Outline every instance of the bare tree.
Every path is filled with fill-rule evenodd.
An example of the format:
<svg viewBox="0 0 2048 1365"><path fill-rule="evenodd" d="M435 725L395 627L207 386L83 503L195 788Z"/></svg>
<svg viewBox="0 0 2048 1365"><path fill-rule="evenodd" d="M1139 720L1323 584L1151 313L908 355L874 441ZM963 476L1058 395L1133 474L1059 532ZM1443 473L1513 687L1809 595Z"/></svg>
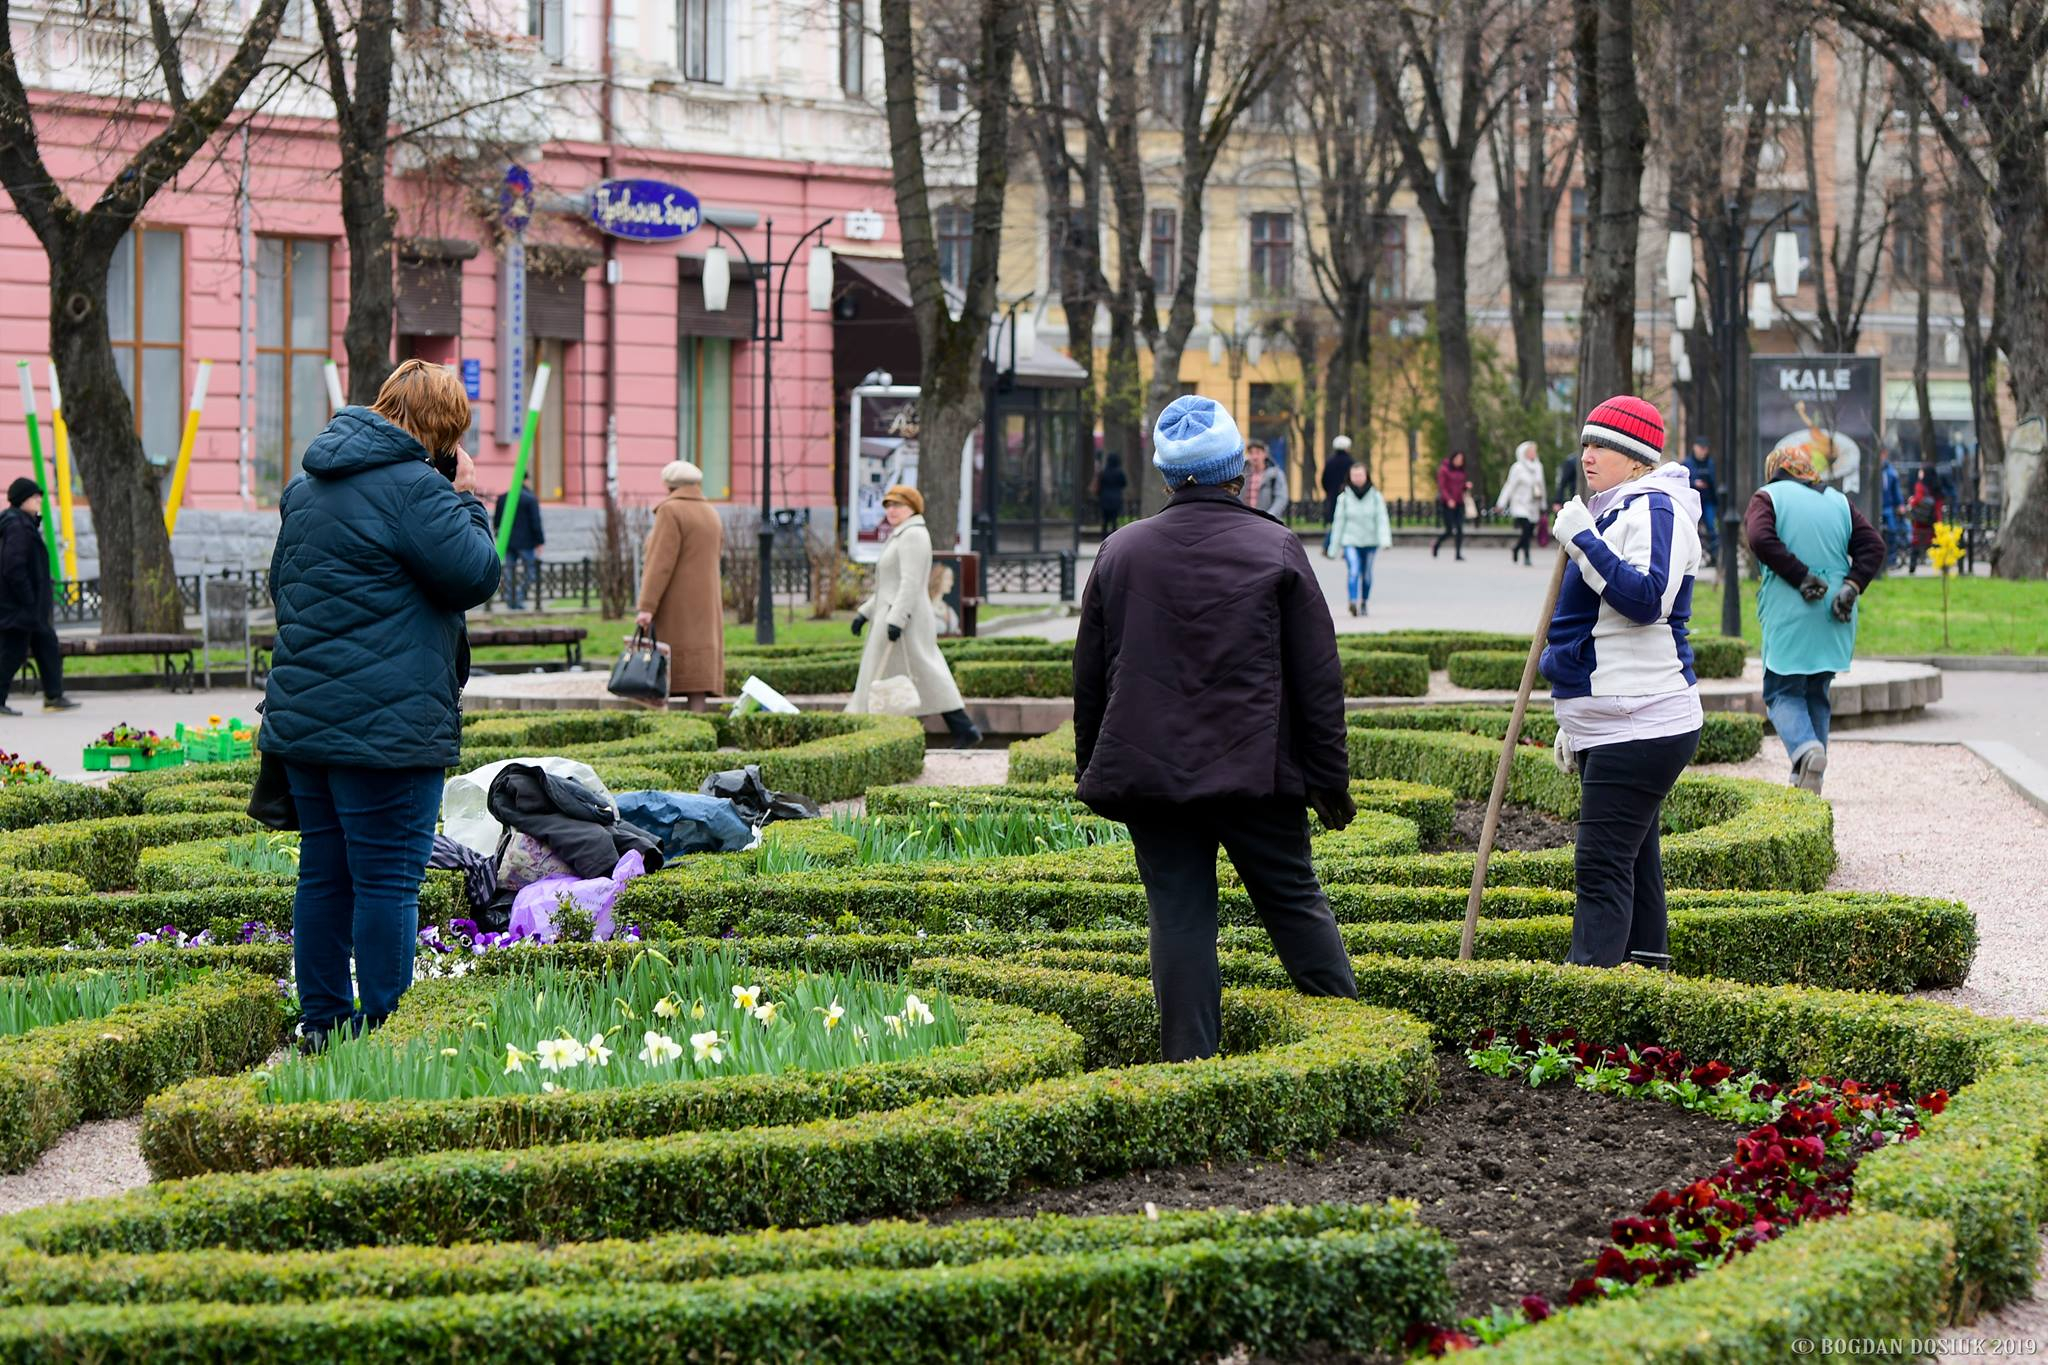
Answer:
<svg viewBox="0 0 2048 1365"><path fill-rule="evenodd" d="M1536 409L1547 400L1548 378L1544 347L1545 282L1552 269L1553 227L1576 166L1578 147L1576 119L1571 109L1572 83L1560 68L1561 52L1556 37L1563 14L1558 0L1527 0L1527 16L1516 26L1522 35L1514 60L1506 70L1511 85L1488 137L1509 283L1511 331L1515 342L1518 398L1524 409Z"/></svg>
<svg viewBox="0 0 2048 1365"><path fill-rule="evenodd" d="M905 266L922 353L919 402L920 484L935 546L948 549L953 543L960 496L957 456L981 420L980 371L994 308L1008 170L1012 87L1022 16L1020 0L975 0L977 50L962 82L971 95L974 159L970 258L956 317L941 273L927 166L927 131L921 109L920 38L911 0L880 0L886 117Z"/></svg>
<svg viewBox="0 0 2048 1365"><path fill-rule="evenodd" d="M1421 16L1403 4L1387 20L1401 41L1394 53L1381 46L1372 65L1384 118L1431 236L1440 396L1447 448L1479 458L1479 422L1472 395L1473 350L1467 305L1470 220L1481 148L1506 100L1502 72L1519 54L1521 8L1509 0L1441 0Z"/></svg>
<svg viewBox="0 0 2048 1365"><path fill-rule="evenodd" d="M1983 188L2000 229L1995 249L1995 312L2005 340L2013 395L2022 416L2048 414L2048 142L2041 134L2048 125L2048 0L1988 0L1972 9L1980 24L1982 69L1957 51L1925 6L1913 0L1823 0L1824 5L1892 60L1901 77L1926 106L1939 104L1930 86L1937 82L1974 109L1982 139L1973 142L1966 121L1930 120L1963 178ZM2048 476L2037 475L2025 489L2010 490L1992 556L1993 573L2004 578L2038 578L2048 573Z"/></svg>
<svg viewBox="0 0 2048 1365"><path fill-rule="evenodd" d="M1635 322L1636 266L1641 190L1650 131L1649 115L1638 89L1637 17L1634 0L1572 0L1573 50L1588 217L1584 252L1578 393L1582 408L1632 386L1632 351Z"/></svg>
<svg viewBox="0 0 2048 1365"><path fill-rule="evenodd" d="M1815 321L1808 334L1821 353L1845 354L1855 351L1881 266L1883 247L1893 223L1895 201L1880 188L1878 164L1895 104L1894 85L1883 57L1854 35L1835 27L1814 31L1815 40L1831 50L1837 72L1831 117L1848 123L1852 161L1844 196L1838 196L1833 226L1825 251L1814 252ZM1819 204L1823 181L1817 135L1817 99L1812 64L1794 67L1800 94L1795 119L1809 205ZM1843 178L1830 176L1838 186Z"/></svg>
<svg viewBox="0 0 2048 1365"><path fill-rule="evenodd" d="M89 209L80 210L50 171L42 152L35 117L16 64L8 0L0 0L0 178L46 253L50 277L50 345L63 388L79 473L92 505L100 545L103 628L110 633L178 631L184 622L155 473L144 452L109 336L106 294L114 252L150 200L213 140L257 75L283 16L286 0L262 0L212 80L196 94L188 89L185 75L205 61L205 48L225 49L226 35L173 32L162 0L150 0L147 37L156 64L158 84L142 93L126 92L107 113L109 142L146 106L165 111L163 127L123 163Z"/></svg>
<svg viewBox="0 0 2048 1365"><path fill-rule="evenodd" d="M1910 233L1909 254L1916 297L1913 370L1912 374L1918 421L1918 442L1922 461L1931 461L1937 445L1929 391L1931 274L1930 196L1921 140L1923 110L1918 100L1908 101L1905 143L1909 178L1905 219L1899 228Z"/></svg>

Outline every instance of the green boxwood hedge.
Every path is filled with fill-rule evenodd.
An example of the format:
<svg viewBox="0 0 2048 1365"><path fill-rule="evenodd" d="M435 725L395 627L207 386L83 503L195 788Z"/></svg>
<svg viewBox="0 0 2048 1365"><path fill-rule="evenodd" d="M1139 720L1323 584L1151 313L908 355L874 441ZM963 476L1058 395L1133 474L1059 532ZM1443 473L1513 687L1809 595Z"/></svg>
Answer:
<svg viewBox="0 0 2048 1365"><path fill-rule="evenodd" d="M121 890L137 886L139 853L142 849L203 837L260 831L261 827L243 812L132 815L22 828L0 835L0 867L65 872L83 879L93 891Z"/></svg>
<svg viewBox="0 0 2048 1365"><path fill-rule="evenodd" d="M1460 651L1449 655L1446 666L1448 680L1453 686L1478 690L1517 690L1526 661L1526 650L1518 651Z"/></svg>
<svg viewBox="0 0 2048 1365"><path fill-rule="evenodd" d="M252 1251L336 1249L360 1241L369 1228L386 1244L519 1239L563 1240L828 1223L924 1208L962 1198L993 1198L1024 1184L1071 1184L1133 1168L1320 1148L1341 1134L1383 1131L1434 1091L1435 1060L1425 1028L1398 1015L1345 1001L1265 991L1225 992L1222 1056L1197 1065L1133 1064L1157 1053L1158 1015L1146 982L983 962L942 960L919 964L915 980L1060 1016L1082 1036L1090 1065L1109 1069L1041 1081L1004 1094L927 1100L906 1108L791 1126L682 1133L660 1138L569 1144L510 1152L439 1153L338 1170L287 1169L168 1183L85 1205L54 1206L0 1221L0 1234L43 1252L160 1251L216 1246Z"/></svg>
<svg viewBox="0 0 2048 1365"><path fill-rule="evenodd" d="M1510 713L1506 707L1466 706L1388 708L1353 714L1348 720L1352 727L1370 729L1403 729L1457 732L1487 736L1498 742L1505 735ZM1704 717L1699 749L1694 758L1695 765L1743 762L1755 756L1761 746L1765 723L1761 716L1742 712L1707 712ZM1526 713L1523 732L1524 743L1548 748L1557 734L1554 715L1548 709L1538 707Z"/></svg>
<svg viewBox="0 0 2048 1365"><path fill-rule="evenodd" d="M1428 661L1425 654L1390 652L1340 653L1344 689L1346 697L1414 697L1427 695L1429 683Z"/></svg>
<svg viewBox="0 0 2048 1365"><path fill-rule="evenodd" d="M1415 630L1339 635L1339 652L1363 651L1377 649L1424 652L1433 670L1448 670L1453 655L1473 652L1511 654L1517 660L1513 678L1498 686L1518 687L1521 663L1530 647L1530 636L1501 633ZM1741 676L1748 648L1742 639L1717 635L1692 634L1688 639L1695 656L1695 674L1702 678L1732 678ZM1492 686L1496 684L1458 684L1474 686Z"/></svg>
<svg viewBox="0 0 2048 1365"><path fill-rule="evenodd" d="M240 1070L265 1058L285 1031L275 981L247 972L224 970L186 981L105 1014L0 1037L0 1171L19 1171L78 1121L133 1113L150 1094L196 1073Z"/></svg>
<svg viewBox="0 0 2048 1365"><path fill-rule="evenodd" d="M409 1255L407 1287L430 1276L434 1290L238 1305L216 1301L0 1310L0 1352L102 1360L200 1355L237 1360L332 1359L403 1362L440 1358L570 1361L831 1360L943 1365L966 1359L1087 1359L1174 1363L1244 1350L1288 1356L1315 1342L1360 1350L1393 1350L1409 1322L1443 1312L1449 1301L1449 1243L1404 1211L1366 1210L1315 1218L1277 1210L1255 1215L1208 1215L1206 1220L1001 1220L1002 1228L909 1229L879 1224L819 1255L791 1257L804 1269L763 1268L736 1277L687 1279L665 1262L612 1251L621 1274L570 1276L495 1292L430 1293L469 1282L463 1249ZM736 1259L765 1260L755 1245L776 1247L788 1234L727 1239ZM554 1248L529 1247L528 1264L579 1263ZM200 1271L245 1260L226 1252L186 1257Z"/></svg>
<svg viewBox="0 0 2048 1365"><path fill-rule="evenodd" d="M963 1043L919 1058L825 1071L796 1070L543 1095L506 1095L454 1100L388 1100L279 1104L265 1100L260 1076L194 1080L150 1099L145 1109L141 1148L155 1179L286 1166L349 1166L450 1148L505 1149L703 1130L786 1124L903 1107L931 1097L988 1094L1079 1071L1082 1057L1081 1038L1060 1021L1011 1006L956 997L954 1004L967 1033ZM403 1028L394 1018L392 1043L440 1031L433 996L451 996L477 1005L488 993L487 984L472 977L462 982L425 981L408 994L406 1016L426 1007L426 1027Z"/></svg>

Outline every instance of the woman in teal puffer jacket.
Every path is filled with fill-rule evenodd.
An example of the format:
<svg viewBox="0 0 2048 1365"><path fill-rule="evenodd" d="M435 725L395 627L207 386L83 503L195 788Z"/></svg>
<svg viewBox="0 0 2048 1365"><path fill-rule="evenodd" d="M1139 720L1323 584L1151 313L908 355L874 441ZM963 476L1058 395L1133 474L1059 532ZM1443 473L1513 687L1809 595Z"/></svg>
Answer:
<svg viewBox="0 0 2048 1365"><path fill-rule="evenodd" d="M299 877L293 912L294 946L304 1034L315 1047L336 1027L358 1030L380 1024L412 981L420 883L431 848L446 769L460 758L460 659L466 611L492 597L501 570L485 509L474 493L474 467L457 443L468 426L468 405L459 382L441 366L412 360L392 372L372 408L345 407L308 446L281 500L281 524L269 581L278 619L274 663L267 685L260 748L284 761L301 831Z"/></svg>
<svg viewBox="0 0 2048 1365"><path fill-rule="evenodd" d="M1351 466L1345 488L1335 499L1327 557L1335 558L1340 552L1347 564L1347 598L1351 616L1365 616L1373 581L1373 567L1377 551L1392 547L1391 525L1383 496L1373 484L1369 470L1362 461Z"/></svg>

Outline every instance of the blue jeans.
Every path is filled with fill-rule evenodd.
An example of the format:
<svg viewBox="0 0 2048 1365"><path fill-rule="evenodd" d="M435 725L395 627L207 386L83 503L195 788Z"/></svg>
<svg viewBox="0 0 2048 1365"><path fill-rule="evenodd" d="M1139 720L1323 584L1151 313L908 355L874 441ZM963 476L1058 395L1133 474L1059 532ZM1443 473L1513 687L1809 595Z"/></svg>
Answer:
<svg viewBox="0 0 2048 1365"><path fill-rule="evenodd" d="M1768 715L1789 756L1796 762L1803 752L1815 746L1826 748L1830 730L1832 672L1798 675L1784 675L1765 670L1763 694Z"/></svg>
<svg viewBox="0 0 2048 1365"><path fill-rule="evenodd" d="M540 605L538 552L533 550L515 550L508 553L505 576L507 606L516 611L524 606L524 593L527 585L531 583L536 597L536 607Z"/></svg>
<svg viewBox="0 0 2048 1365"><path fill-rule="evenodd" d="M1373 564L1378 548L1346 546L1343 551L1347 568L1348 596L1350 601L1364 603L1369 599L1373 580Z"/></svg>
<svg viewBox="0 0 2048 1365"><path fill-rule="evenodd" d="M417 935L419 889L430 853L446 775L439 768L382 770L287 763L288 778L302 830L299 874L293 912L294 953L303 1022L307 1034L320 1035L337 1026L360 1030L380 1026L412 982ZM350 958L355 957L356 986L351 985Z"/></svg>

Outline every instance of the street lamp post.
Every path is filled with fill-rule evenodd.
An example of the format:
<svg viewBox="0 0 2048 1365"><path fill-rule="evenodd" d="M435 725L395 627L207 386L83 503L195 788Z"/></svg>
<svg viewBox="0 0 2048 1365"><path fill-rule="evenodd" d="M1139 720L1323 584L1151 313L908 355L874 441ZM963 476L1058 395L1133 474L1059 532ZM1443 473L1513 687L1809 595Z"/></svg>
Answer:
<svg viewBox="0 0 2048 1365"><path fill-rule="evenodd" d="M761 344L760 507L756 641L766 646L775 643L772 561L774 537L772 506L773 346L784 339L784 298L789 276L806 242L821 235L834 219L828 216L802 234L779 263L774 254L772 218L765 222L764 259L758 268L740 240L716 222L706 221L721 242L729 242L742 258L748 280L756 282L748 340ZM724 312L731 270L723 247L715 245L706 251L703 290L706 311ZM808 303L814 311L828 311L831 305L832 269L831 250L820 242L812 249L808 269Z"/></svg>
<svg viewBox="0 0 2048 1365"><path fill-rule="evenodd" d="M1674 204L1673 215L1718 244L1723 264L1718 289L1709 290L1710 327L1717 343L1723 472L1735 495L1723 499L1721 513L1722 634L1733 637L1741 636L1740 538L1746 480L1737 473L1749 465L1737 452L1739 434L1740 336L1748 331L1753 315L1765 330L1772 326L1773 293L1784 298L1796 294L1801 267L1796 232L1778 230L1767 268L1752 265L1757 246L1801 205L1794 199L1749 234L1741 202L1730 196L1716 222L1704 223ZM1675 305L1683 300L1685 307L1674 312L1693 313L1693 256L1689 233L1672 232L1666 262L1668 291Z"/></svg>

